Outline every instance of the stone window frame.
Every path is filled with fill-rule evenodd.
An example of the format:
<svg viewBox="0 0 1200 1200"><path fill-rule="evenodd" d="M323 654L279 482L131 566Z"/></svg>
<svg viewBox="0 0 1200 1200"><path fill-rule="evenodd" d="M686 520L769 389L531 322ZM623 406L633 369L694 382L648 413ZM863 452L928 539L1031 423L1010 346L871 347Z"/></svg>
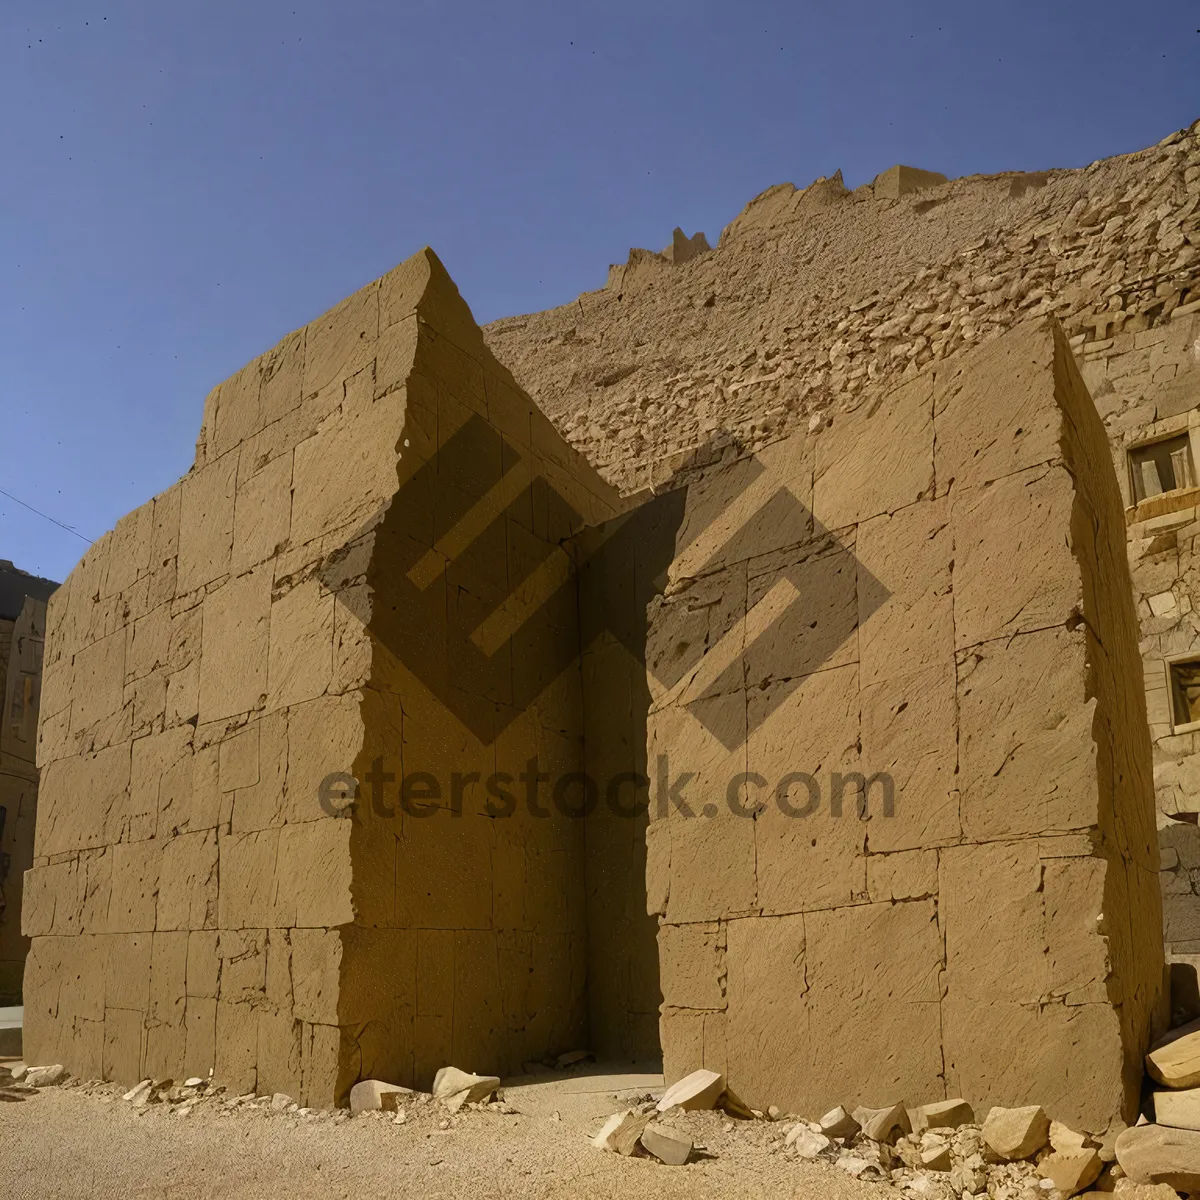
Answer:
<svg viewBox="0 0 1200 1200"><path fill-rule="evenodd" d="M1164 675L1167 692L1167 703L1172 735L1177 735L1191 732L1200 731L1200 720L1189 722L1177 723L1176 718L1174 681L1172 675L1172 667L1180 663L1194 662L1200 665L1200 649L1163 656Z"/></svg>
<svg viewBox="0 0 1200 1200"><path fill-rule="evenodd" d="M1154 422L1121 444L1118 477L1126 512L1126 524L1130 525L1200 505L1200 484L1186 488L1179 488L1137 501L1133 483L1132 452L1153 444L1188 434L1193 470L1200 479L1200 407L1169 418Z"/></svg>

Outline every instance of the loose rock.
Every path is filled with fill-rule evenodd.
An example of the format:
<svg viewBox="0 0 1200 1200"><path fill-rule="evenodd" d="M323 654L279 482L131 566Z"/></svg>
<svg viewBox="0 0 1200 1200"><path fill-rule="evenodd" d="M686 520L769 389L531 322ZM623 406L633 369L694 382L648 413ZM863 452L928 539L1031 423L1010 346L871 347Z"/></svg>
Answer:
<svg viewBox="0 0 1200 1200"><path fill-rule="evenodd" d="M638 1146L641 1135L651 1120L648 1114L638 1114L631 1111L626 1113L621 1123L609 1136L608 1147L623 1156L631 1156Z"/></svg>
<svg viewBox="0 0 1200 1200"><path fill-rule="evenodd" d="M785 1146L789 1146L800 1156L807 1159L815 1159L832 1144L829 1138L823 1134L814 1132L803 1123L799 1123L790 1130L785 1139Z"/></svg>
<svg viewBox="0 0 1200 1200"><path fill-rule="evenodd" d="M954 1129L966 1124L974 1124L975 1116L972 1106L963 1099L952 1099L921 1106L912 1111L911 1117L913 1129L918 1132L934 1128L943 1128Z"/></svg>
<svg viewBox="0 0 1200 1200"><path fill-rule="evenodd" d="M1147 1070L1154 1079L1172 1089L1189 1089L1200 1085L1200 1019L1171 1031L1153 1047L1146 1057Z"/></svg>
<svg viewBox="0 0 1200 1200"><path fill-rule="evenodd" d="M138 1107L146 1105L149 1101L153 1083L149 1078L140 1082L123 1095L122 1099Z"/></svg>
<svg viewBox="0 0 1200 1200"><path fill-rule="evenodd" d="M657 1105L658 1112L664 1112L673 1107L679 1107L687 1111L712 1109L725 1088L722 1074L706 1069L698 1069L667 1088Z"/></svg>
<svg viewBox="0 0 1200 1200"><path fill-rule="evenodd" d="M854 1111L853 1118L861 1127L863 1135L877 1142L894 1143L899 1137L912 1132L912 1126L906 1109L903 1104L896 1104L891 1106L877 1109L859 1108Z"/></svg>
<svg viewBox="0 0 1200 1200"><path fill-rule="evenodd" d="M1152 1124L1146 1124L1127 1129L1116 1139L1116 1152L1118 1163L1131 1181L1143 1184L1166 1184L1182 1192L1200 1191L1200 1132Z"/></svg>
<svg viewBox="0 0 1200 1200"><path fill-rule="evenodd" d="M22 1082L30 1086L39 1088L56 1085L67 1077L67 1072L62 1064L30 1067L26 1069Z"/></svg>
<svg viewBox="0 0 1200 1200"><path fill-rule="evenodd" d="M1058 1191L1064 1196L1072 1196L1090 1186L1100 1175L1102 1165L1099 1155L1095 1149L1083 1147L1079 1149L1056 1150L1039 1163L1039 1170L1043 1178L1051 1180Z"/></svg>
<svg viewBox="0 0 1200 1200"><path fill-rule="evenodd" d="M861 1127L856 1119L846 1112L845 1108L839 1105L822 1116L819 1123L822 1132L829 1137L835 1138L851 1139L859 1133Z"/></svg>
<svg viewBox="0 0 1200 1200"><path fill-rule="evenodd" d="M1157 1124L1186 1129L1200 1130L1200 1088L1175 1091L1156 1091L1153 1095L1155 1118Z"/></svg>
<svg viewBox="0 0 1200 1200"><path fill-rule="evenodd" d="M1048 1143L1050 1120L1040 1106L1027 1106L1019 1108L992 1107L985 1119L982 1129L982 1134L989 1147L1001 1158L1009 1161L1029 1158Z"/></svg>
<svg viewBox="0 0 1200 1200"><path fill-rule="evenodd" d="M352 1087L350 1095L350 1112L356 1116L359 1112L380 1110L395 1111L397 1096L412 1095L412 1090L401 1086L373 1079L358 1082Z"/></svg>
<svg viewBox="0 0 1200 1200"><path fill-rule="evenodd" d="M480 1076L464 1072L454 1067L444 1067L438 1071L433 1083L432 1094L434 1098L442 1101L452 1112L457 1111L466 1103L476 1103L487 1099L496 1091L500 1084L500 1078L493 1076Z"/></svg>
<svg viewBox="0 0 1200 1200"><path fill-rule="evenodd" d="M920 1161L923 1168L928 1170L949 1171L952 1166L951 1148L949 1143L934 1144L920 1152Z"/></svg>
<svg viewBox="0 0 1200 1200"><path fill-rule="evenodd" d="M643 1148L666 1165L684 1165L693 1149L693 1141L680 1132L658 1124L648 1124L643 1130L640 1136L640 1142Z"/></svg>
<svg viewBox="0 0 1200 1200"><path fill-rule="evenodd" d="M590 1139L593 1146L603 1150L611 1150L610 1141L611 1136L620 1128L627 1116L634 1115L630 1109L625 1112L620 1112L612 1114L597 1133Z"/></svg>

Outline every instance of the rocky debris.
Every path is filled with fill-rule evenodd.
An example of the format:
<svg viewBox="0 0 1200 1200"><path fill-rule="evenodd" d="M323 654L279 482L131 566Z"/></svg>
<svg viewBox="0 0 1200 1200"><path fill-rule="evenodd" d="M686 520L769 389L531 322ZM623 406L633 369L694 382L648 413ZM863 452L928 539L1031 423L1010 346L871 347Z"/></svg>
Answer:
<svg viewBox="0 0 1200 1200"><path fill-rule="evenodd" d="M1154 1091L1153 1096L1155 1123L1162 1125L1185 1129L1200 1130L1200 1088L1175 1091Z"/></svg>
<svg viewBox="0 0 1200 1200"><path fill-rule="evenodd" d="M123 1094L122 1099L127 1102L139 1107L149 1103L153 1082L149 1079L145 1079Z"/></svg>
<svg viewBox="0 0 1200 1200"><path fill-rule="evenodd" d="M985 1161L981 1155L975 1153L952 1167L949 1180L951 1188L957 1195L978 1195L987 1190L988 1176Z"/></svg>
<svg viewBox="0 0 1200 1200"><path fill-rule="evenodd" d="M1173 1030L1153 1046L1146 1057L1146 1068L1153 1079L1171 1089L1191 1089L1200 1085L1200 1019Z"/></svg>
<svg viewBox="0 0 1200 1200"><path fill-rule="evenodd" d="M831 1139L824 1134L813 1130L803 1121L794 1125L785 1138L785 1146L791 1147L798 1156L808 1159L815 1159L833 1145Z"/></svg>
<svg viewBox="0 0 1200 1200"><path fill-rule="evenodd" d="M365 1111L397 1111L397 1097L413 1095L412 1089L374 1079L359 1081L352 1087L349 1100L351 1113L355 1115Z"/></svg>
<svg viewBox="0 0 1200 1200"><path fill-rule="evenodd" d="M723 1076L719 1073L701 1068L689 1074L667 1088L657 1105L658 1112L665 1112L674 1107L689 1111L711 1109L716 1107L717 1101L726 1090Z"/></svg>
<svg viewBox="0 0 1200 1200"><path fill-rule="evenodd" d="M942 1171L949 1172L953 1166L950 1142L946 1141L933 1141L920 1151L920 1165L924 1170Z"/></svg>
<svg viewBox="0 0 1200 1200"><path fill-rule="evenodd" d="M1090 1186L1099 1176L1103 1165L1096 1149L1081 1147L1077 1149L1055 1150L1038 1163L1040 1176L1051 1181L1059 1193L1066 1197L1072 1196Z"/></svg>
<svg viewBox="0 0 1200 1200"><path fill-rule="evenodd" d="M67 1072L62 1064L55 1065L27 1067L21 1081L30 1087L39 1088L57 1085L67 1078Z"/></svg>
<svg viewBox="0 0 1200 1200"><path fill-rule="evenodd" d="M851 1152L845 1152L840 1154L835 1163L837 1167L856 1178L861 1177L872 1165L869 1160Z"/></svg>
<svg viewBox="0 0 1200 1200"><path fill-rule="evenodd" d="M590 1139L593 1146L598 1149L606 1150L613 1149L610 1143L610 1139L622 1125L628 1116L634 1115L631 1109L624 1112L618 1112L610 1115L597 1133Z"/></svg>
<svg viewBox="0 0 1200 1200"><path fill-rule="evenodd" d="M650 1115L629 1111L624 1116L621 1122L610 1135L606 1147L625 1157L634 1155L640 1142L641 1135L650 1122Z"/></svg>
<svg viewBox="0 0 1200 1200"><path fill-rule="evenodd" d="M927 1129L942 1128L953 1129L975 1122L975 1115L971 1105L962 1099L952 1099L920 1106L911 1112L910 1117L913 1131L922 1132Z"/></svg>
<svg viewBox="0 0 1200 1200"><path fill-rule="evenodd" d="M893 1143L900 1137L913 1131L907 1110L901 1102L887 1107L875 1109L861 1107L856 1109L853 1114L853 1119L860 1125L863 1135L873 1141L884 1143Z"/></svg>
<svg viewBox="0 0 1200 1200"><path fill-rule="evenodd" d="M446 1066L438 1071L433 1082L432 1095L454 1113L465 1104L482 1102L490 1098L500 1086L500 1078L493 1076L481 1076L462 1071L452 1066Z"/></svg>
<svg viewBox="0 0 1200 1200"><path fill-rule="evenodd" d="M1122 1178L1115 1185L1112 1193L1096 1190L1083 1194L1088 1198L1116 1196L1118 1200L1178 1200L1178 1194L1175 1189L1165 1184L1138 1184Z"/></svg>
<svg viewBox="0 0 1200 1200"><path fill-rule="evenodd" d="M693 1149L693 1141L679 1132L661 1124L647 1124L640 1134L639 1142L642 1148L666 1165L676 1166L685 1164Z"/></svg>
<svg viewBox="0 0 1200 1200"><path fill-rule="evenodd" d="M1049 1140L1050 1122L1046 1114L1040 1106L1028 1106L1017 1108L993 1107L989 1112L982 1127L982 1135L988 1146L1001 1158L1009 1161L1027 1159L1045 1146Z"/></svg>
<svg viewBox="0 0 1200 1200"><path fill-rule="evenodd" d="M859 1133L861 1127L856 1119L846 1112L845 1108L839 1105L822 1116L819 1121L820 1131L830 1138L837 1138L850 1139Z"/></svg>
<svg viewBox="0 0 1200 1200"><path fill-rule="evenodd" d="M1200 1132L1145 1123L1126 1130L1115 1140L1117 1161L1127 1177L1135 1183L1148 1184L1166 1184L1182 1192L1200 1192Z"/></svg>

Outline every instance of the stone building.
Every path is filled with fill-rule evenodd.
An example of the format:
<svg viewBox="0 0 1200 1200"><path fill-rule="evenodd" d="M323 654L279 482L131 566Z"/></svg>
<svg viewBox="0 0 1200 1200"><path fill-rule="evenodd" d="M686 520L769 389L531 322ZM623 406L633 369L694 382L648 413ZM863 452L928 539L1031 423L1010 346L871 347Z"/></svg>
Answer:
<svg viewBox="0 0 1200 1200"><path fill-rule="evenodd" d="M44 775L34 864L26 876L26 1042L31 1057L118 1080L208 1073L235 1090L284 1091L311 1105L338 1103L365 1076L423 1085L447 1062L498 1073L586 1043L611 1056L664 1052L669 1074L718 1063L750 1102L819 1105L901 1091L910 1099L1037 1100L1072 1124L1097 1131L1135 1112L1143 1044L1162 1020L1162 943L1149 752L1119 498L1098 417L1058 327L1037 321L896 388L885 399L750 453L733 446L696 455L667 490L622 495L571 448L490 351L440 262L426 250L279 344L209 395L193 470L91 547L50 603L39 753ZM809 774L831 790L823 808L786 810ZM1007 1067L1014 1038L1045 1064L1017 1077ZM846 1022L862 1022L852 1045L830 1052Z"/></svg>
<svg viewBox="0 0 1200 1200"><path fill-rule="evenodd" d="M21 934L21 907L24 873L32 865L38 784L36 738L47 599L57 586L52 582L16 569L10 561L0 560L0 775L0 1006L20 1004L28 939Z"/></svg>

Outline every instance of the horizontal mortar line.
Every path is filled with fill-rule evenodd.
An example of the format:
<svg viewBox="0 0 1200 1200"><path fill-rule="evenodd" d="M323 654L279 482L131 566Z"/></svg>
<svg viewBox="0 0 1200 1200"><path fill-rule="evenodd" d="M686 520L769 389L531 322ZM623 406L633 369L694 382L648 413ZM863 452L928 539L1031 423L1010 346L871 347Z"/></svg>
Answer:
<svg viewBox="0 0 1200 1200"><path fill-rule="evenodd" d="M497 517L502 513L529 487L531 482L528 468L523 458L519 464L502 476L459 521L436 542L408 572L408 578L423 591L440 577L446 560L455 560L468 549Z"/></svg>
<svg viewBox="0 0 1200 1200"><path fill-rule="evenodd" d="M774 620L799 598L800 593L790 579L783 575L746 615L740 618L700 660L694 673L686 676L655 701L655 708L668 707L673 704L684 703L682 697L691 691L702 691L716 683L717 679L743 655L746 647L769 627Z"/></svg>
<svg viewBox="0 0 1200 1200"><path fill-rule="evenodd" d="M470 635L470 640L490 658L571 578L571 558L564 552L551 552L522 584L519 592L508 595L503 604L491 612Z"/></svg>

